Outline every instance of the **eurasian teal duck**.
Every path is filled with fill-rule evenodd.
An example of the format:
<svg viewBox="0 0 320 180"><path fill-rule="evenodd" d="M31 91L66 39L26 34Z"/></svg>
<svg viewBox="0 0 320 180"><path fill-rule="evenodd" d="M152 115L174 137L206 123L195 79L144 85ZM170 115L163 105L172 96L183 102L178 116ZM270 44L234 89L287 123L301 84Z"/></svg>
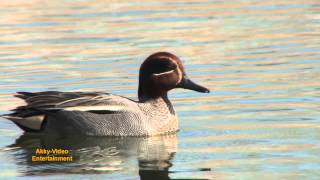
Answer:
<svg viewBox="0 0 320 180"><path fill-rule="evenodd" d="M178 129L178 119L173 107L167 96L168 91L177 88L184 88L200 92L209 93L208 89L194 83L187 77L182 63L178 57L168 52L159 52L151 55L141 64L139 75L139 82L138 95L139 101L135 101L124 97L106 93L96 92L60 92L56 91L36 92L18 92L15 96L24 100L26 105L17 107L11 114L4 115L3 117L12 121L24 131L29 132L57 134L65 135L70 134L77 134L97 136L149 136L176 132Z"/></svg>

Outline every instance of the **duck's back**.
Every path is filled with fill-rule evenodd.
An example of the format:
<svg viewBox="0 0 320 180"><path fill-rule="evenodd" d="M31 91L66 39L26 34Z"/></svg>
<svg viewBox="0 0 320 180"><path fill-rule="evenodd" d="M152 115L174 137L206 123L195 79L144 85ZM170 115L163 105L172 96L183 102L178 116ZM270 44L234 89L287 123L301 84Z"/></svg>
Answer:
<svg viewBox="0 0 320 180"><path fill-rule="evenodd" d="M149 101L144 103L140 103L123 97L110 94L100 93L66 92L49 91L38 93L20 93L16 96L25 100L27 104L16 109L14 113L10 114L7 118L12 120L20 127L26 131L40 132L52 134L79 134L99 136L136 136L162 134L169 130L174 131L177 129L176 124L176 117L170 102L161 101Z"/></svg>

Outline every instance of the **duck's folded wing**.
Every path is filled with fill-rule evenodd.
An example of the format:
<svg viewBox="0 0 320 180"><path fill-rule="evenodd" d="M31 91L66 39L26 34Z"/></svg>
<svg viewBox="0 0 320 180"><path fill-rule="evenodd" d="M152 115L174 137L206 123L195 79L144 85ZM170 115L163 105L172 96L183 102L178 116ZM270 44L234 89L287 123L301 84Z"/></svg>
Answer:
<svg viewBox="0 0 320 180"><path fill-rule="evenodd" d="M110 94L96 92L92 93L82 92L67 92L49 91L44 92L39 92L35 93L25 92L18 92L15 96L23 99L27 104L23 106L20 106L13 110L13 113L5 115L3 117L11 120L17 124L21 128L26 131L40 131L43 127L43 122L46 117L46 113L51 113L57 111L85 111L98 114L111 114L118 113L121 111L126 111L126 107L128 107L128 103L133 103L133 101L123 97Z"/></svg>
<svg viewBox="0 0 320 180"><path fill-rule="evenodd" d="M33 93L25 92L19 92L14 96L24 99L27 104L26 106L21 106L17 108L46 109L52 109L54 110L78 107L84 107L110 105L119 105L123 104L124 99L126 102L128 99L110 94L96 92L92 93L80 92L67 92L49 91L44 92Z"/></svg>

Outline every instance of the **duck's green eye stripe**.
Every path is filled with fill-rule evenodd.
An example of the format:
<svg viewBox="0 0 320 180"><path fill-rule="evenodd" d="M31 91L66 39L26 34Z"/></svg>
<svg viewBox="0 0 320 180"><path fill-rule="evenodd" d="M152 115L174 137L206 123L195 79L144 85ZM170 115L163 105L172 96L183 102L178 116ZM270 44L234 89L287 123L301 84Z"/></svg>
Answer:
<svg viewBox="0 0 320 180"><path fill-rule="evenodd" d="M173 70L177 68L177 65L174 63L166 59L167 60L162 60L153 62L152 66L153 68L153 72L156 73L160 73L167 72Z"/></svg>

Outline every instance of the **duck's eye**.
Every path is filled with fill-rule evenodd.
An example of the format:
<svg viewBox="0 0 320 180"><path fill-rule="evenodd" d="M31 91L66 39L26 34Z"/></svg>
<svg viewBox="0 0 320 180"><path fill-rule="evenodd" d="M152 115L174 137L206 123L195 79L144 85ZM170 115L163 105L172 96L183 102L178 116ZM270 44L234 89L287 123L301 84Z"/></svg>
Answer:
<svg viewBox="0 0 320 180"><path fill-rule="evenodd" d="M167 72L175 70L177 67L178 66L174 63L170 61L166 60L158 60L160 61L155 61L153 65L153 74L158 74Z"/></svg>

